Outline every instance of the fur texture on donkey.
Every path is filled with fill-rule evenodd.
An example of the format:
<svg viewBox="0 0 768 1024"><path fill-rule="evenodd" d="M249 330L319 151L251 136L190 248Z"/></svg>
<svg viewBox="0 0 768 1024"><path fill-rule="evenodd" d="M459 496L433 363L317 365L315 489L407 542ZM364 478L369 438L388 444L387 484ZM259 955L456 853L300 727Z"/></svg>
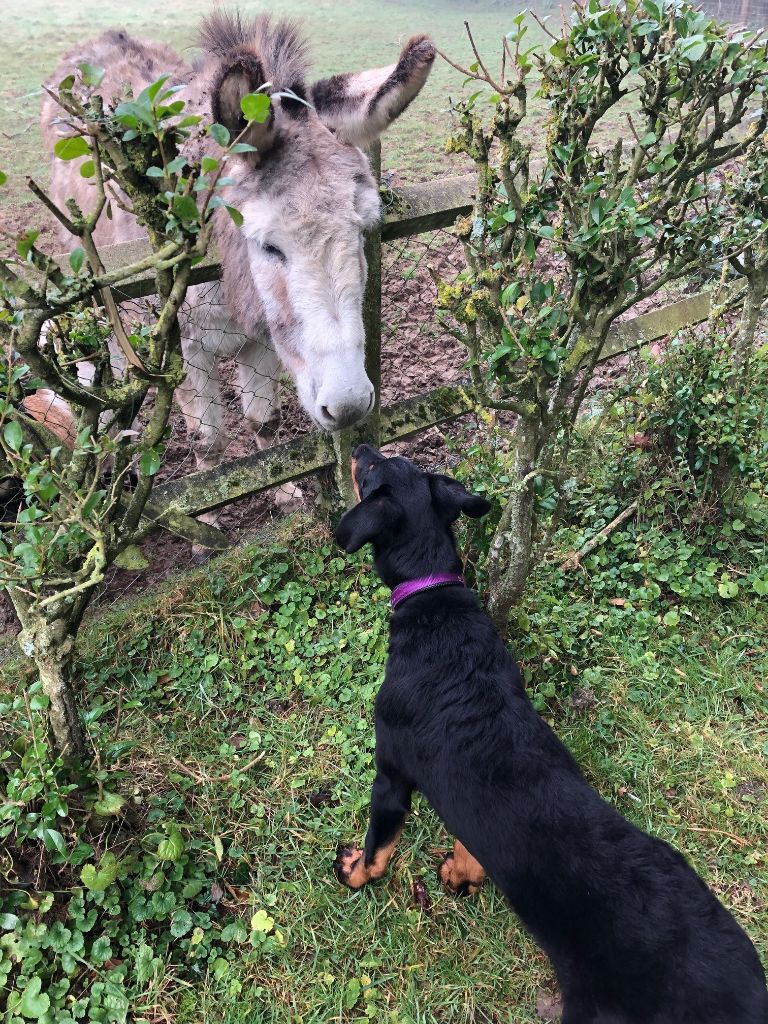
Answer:
<svg viewBox="0 0 768 1024"><path fill-rule="evenodd" d="M563 1024L768 1024L768 994L760 961L748 937L677 851L627 822L587 784L570 753L533 709L525 693L517 667L472 592L461 585L447 585L462 570L450 526L462 512L477 518L488 512L488 503L448 477L426 473L405 458L386 459L367 445L356 449L353 467L359 503L341 519L336 534L339 544L350 553L371 541L378 575L396 591L386 675L376 701L376 775L372 792L369 827L363 851L356 846L340 849L334 869L340 881L354 890L384 874L416 789L424 794L457 841L440 868L440 878L453 893L474 893L487 872L554 963L564 997ZM404 583L446 574L437 588Z"/></svg>
<svg viewBox="0 0 768 1024"><path fill-rule="evenodd" d="M232 158L226 173L234 182L225 189L226 201L240 210L245 222L238 229L223 209L216 212L216 238L223 276L219 284L191 287L187 295L191 311L182 332L187 378L177 394L190 432L197 436L198 468L217 465L226 446L219 359L236 359L244 416L261 448L271 439L278 411L276 389L281 363L292 373L302 405L319 428L334 431L363 419L374 405L374 390L365 372L362 306L366 272L362 233L381 217L378 189L362 149L384 131L405 109L423 87L436 53L427 36L413 36L391 66L327 78L308 85L306 44L293 23L262 16L246 21L238 14L216 11L201 24L202 58L191 68L166 46L135 39L123 31L110 31L68 53L50 81L53 87L84 61L106 69L99 92L110 107L130 88L135 96L166 72L172 85L184 85L185 115L197 113L224 124L234 136L245 128L240 98L262 88L274 95L271 115L264 125L253 123L244 139L258 150ZM52 160L52 195L60 206L71 196L87 211L90 184L79 175L79 161ZM95 239L106 246L142 236L143 230L131 213L112 203L112 219L103 217ZM58 137L70 131L53 99L45 97L42 113L42 132L51 151ZM68 247L73 241L62 227L61 243ZM310 104L279 94L289 92Z"/></svg>

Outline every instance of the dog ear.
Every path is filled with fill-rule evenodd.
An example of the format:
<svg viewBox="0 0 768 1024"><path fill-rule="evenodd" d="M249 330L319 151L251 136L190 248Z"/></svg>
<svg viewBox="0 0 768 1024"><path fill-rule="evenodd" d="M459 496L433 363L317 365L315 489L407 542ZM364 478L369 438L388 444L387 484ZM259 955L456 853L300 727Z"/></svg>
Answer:
<svg viewBox="0 0 768 1024"><path fill-rule="evenodd" d="M444 516L448 523L454 522L462 512L473 518L479 518L487 514L491 508L491 504L483 497L472 494L458 481L442 474L429 474L429 481L434 503L440 513Z"/></svg>
<svg viewBox="0 0 768 1024"><path fill-rule="evenodd" d="M399 504L387 495L378 491L368 496L342 517L335 531L336 542L348 553L354 553L364 545L378 536L386 529L394 527L402 516L402 510Z"/></svg>

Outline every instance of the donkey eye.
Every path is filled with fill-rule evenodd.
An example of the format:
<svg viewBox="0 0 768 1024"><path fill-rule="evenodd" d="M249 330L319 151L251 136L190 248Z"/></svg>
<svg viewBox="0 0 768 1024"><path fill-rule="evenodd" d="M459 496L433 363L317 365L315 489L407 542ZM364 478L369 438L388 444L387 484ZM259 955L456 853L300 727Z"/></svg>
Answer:
<svg viewBox="0 0 768 1024"><path fill-rule="evenodd" d="M282 262L286 261L285 253L276 246L269 244L265 244L261 247L266 254L279 260Z"/></svg>

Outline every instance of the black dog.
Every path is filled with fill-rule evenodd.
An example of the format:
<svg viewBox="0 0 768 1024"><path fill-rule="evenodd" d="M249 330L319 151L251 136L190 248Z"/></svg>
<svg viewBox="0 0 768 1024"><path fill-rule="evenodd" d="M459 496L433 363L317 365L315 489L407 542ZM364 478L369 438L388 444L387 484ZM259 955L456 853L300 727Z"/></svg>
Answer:
<svg viewBox="0 0 768 1024"><path fill-rule="evenodd" d="M450 526L462 512L477 518L488 512L488 503L448 477L426 473L404 458L387 459L366 445L355 450L353 474L360 503L342 518L335 535L349 553L372 541L378 575L402 599L392 616L387 672L376 702L376 774L364 851L352 846L340 850L334 867L339 880L354 889L383 875L410 807L412 790L423 792L457 841L440 870L441 880L456 893L474 892L487 871L554 963L564 998L563 1024L768 1024L768 994L760 961L749 939L678 852L627 822L588 785L572 757L529 704L516 666L472 592L455 583L461 568Z"/></svg>

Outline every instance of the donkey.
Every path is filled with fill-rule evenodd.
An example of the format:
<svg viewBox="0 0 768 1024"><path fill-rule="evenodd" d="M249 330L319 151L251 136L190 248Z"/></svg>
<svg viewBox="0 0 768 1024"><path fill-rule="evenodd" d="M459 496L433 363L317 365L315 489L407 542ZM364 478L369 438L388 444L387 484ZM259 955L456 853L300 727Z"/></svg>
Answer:
<svg viewBox="0 0 768 1024"><path fill-rule="evenodd" d="M294 23L264 15L246 21L237 13L217 11L201 22L202 57L190 68L167 46L134 39L123 31L110 31L68 53L49 84L55 85L84 61L106 69L99 91L108 108L130 89L134 96L164 73L181 86L186 110L225 125L234 136L245 128L239 100L260 88L274 95L267 123L251 125L243 139L257 149L232 158L226 200L243 214L239 229L222 208L216 212L215 235L223 276L217 284L189 288L190 313L181 328L187 376L176 396L194 444L198 469L218 465L226 447L219 359L235 358L244 416L260 449L269 443L279 419L276 391L281 362L291 373L301 403L317 427L331 432L361 421L374 406L374 389L365 372L362 304L366 275L362 234L381 217L378 189L361 148L371 143L406 109L425 83L436 53L430 38L419 34L406 42L395 65L322 79L307 86L307 47ZM60 205L71 196L87 210L89 184L79 175L79 161L52 160L52 196ZM130 213L113 204L112 219L102 218L95 235L97 244L108 245L142 237L143 230ZM59 134L69 132L53 99L43 100L42 130L51 153ZM62 229L61 243L70 246L73 239Z"/></svg>

